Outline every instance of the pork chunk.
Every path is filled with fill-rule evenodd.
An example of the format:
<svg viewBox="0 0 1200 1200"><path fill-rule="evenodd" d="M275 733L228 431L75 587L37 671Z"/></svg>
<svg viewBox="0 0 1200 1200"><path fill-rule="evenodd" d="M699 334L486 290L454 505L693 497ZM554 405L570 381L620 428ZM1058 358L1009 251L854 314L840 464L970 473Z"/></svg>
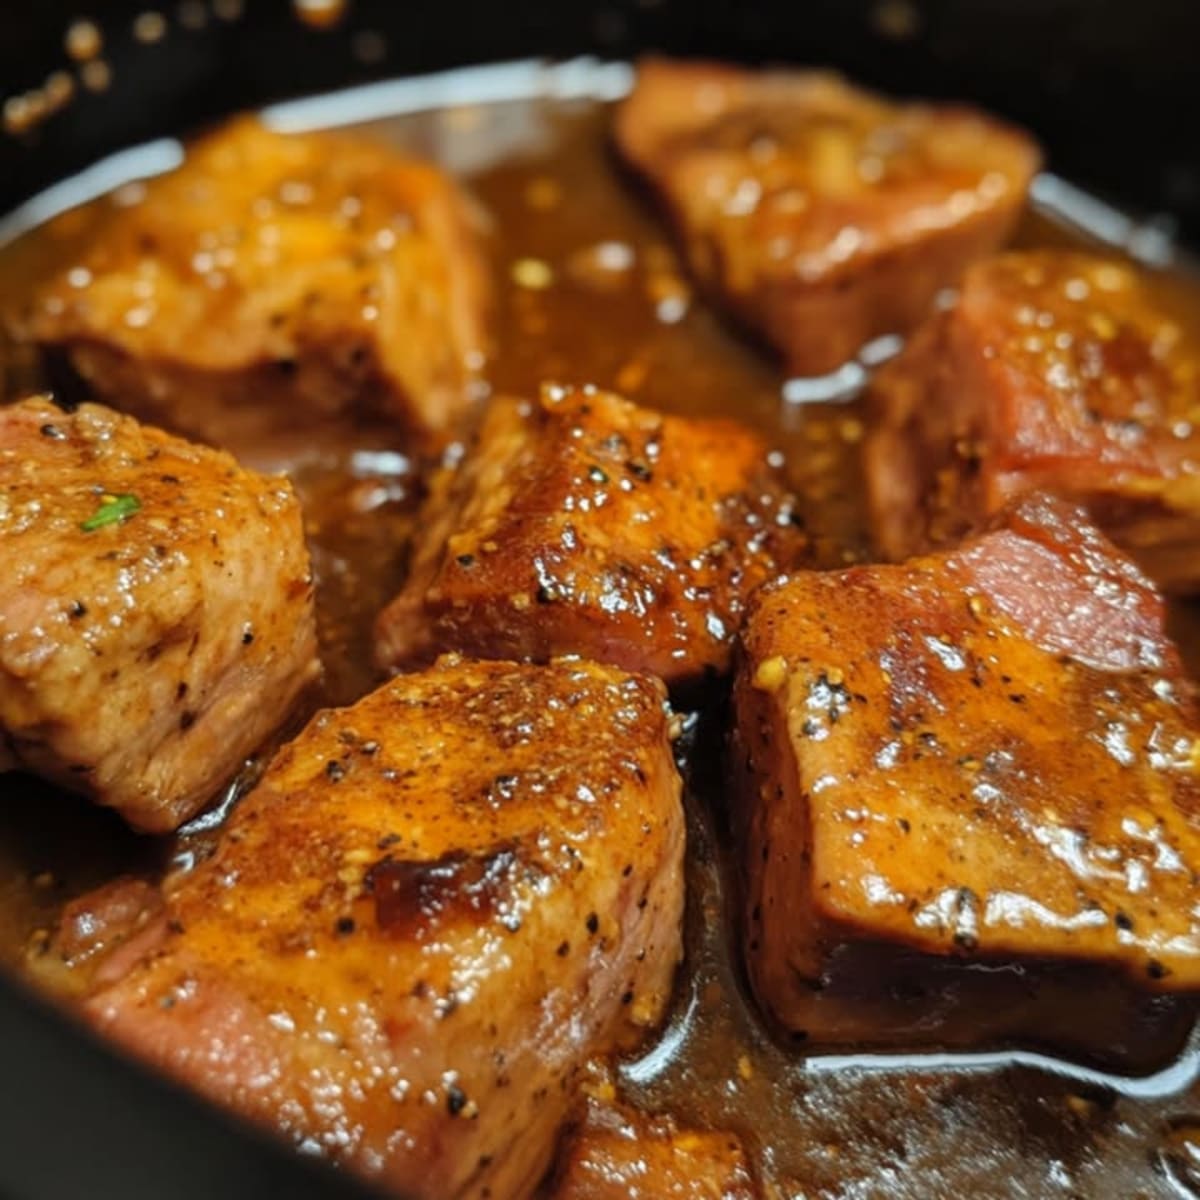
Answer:
<svg viewBox="0 0 1200 1200"><path fill-rule="evenodd" d="M426 672L398 677L348 709L324 711L278 756L257 788L235 809L214 857L169 884L158 949L87 1001L89 1019L119 1043L223 1104L279 1132L305 1151L325 1155L410 1196L441 1200L528 1196L549 1165L558 1129L569 1114L576 1077L589 1057L630 1047L662 1015L681 953L683 821L663 689L657 681L578 661L539 667L446 658Z"/></svg>
<svg viewBox="0 0 1200 1200"><path fill-rule="evenodd" d="M469 380L482 348L485 272L464 201L449 177L433 167L349 136L273 134L252 118L239 118L193 145L181 169L148 183L140 201L112 205L92 231L80 256L42 286L31 312L15 320L20 334L64 355L99 397L182 432L222 445L242 444L264 433L318 429L343 415L383 417L402 425L415 442L438 440L453 432L469 405Z"/></svg>
<svg viewBox="0 0 1200 1200"><path fill-rule="evenodd" d="M795 561L802 547L791 498L759 437L732 421L683 419L643 409L611 393L547 387L536 404L508 398L494 401L460 469L448 473L433 487L408 583L378 621L379 658L386 665L410 662L449 648L480 656L544 661L558 654L576 654L659 675L674 686L727 670L731 642L747 597L755 586Z"/></svg>
<svg viewBox="0 0 1200 1200"><path fill-rule="evenodd" d="M896 360L881 369L871 389L866 461L874 534L881 552L895 559L961 537L1024 491L1046 489L1086 504L1094 520L1164 588L1179 592L1200 588L1200 491L1195 464L1200 458L1200 353L1196 344L1162 308L1134 268L1075 252L1039 251L1004 255L970 268L955 307L933 319Z"/></svg>
<svg viewBox="0 0 1200 1200"><path fill-rule="evenodd" d="M956 282L967 263L1004 243L1018 216L1040 155L1028 136L965 107L894 103L851 86L834 74L808 71L749 71L722 65L651 60L641 63L633 93L618 112L616 138L624 157L647 179L662 200L695 277L713 296L781 353L789 371L799 375L823 374L839 366L875 337L907 331L928 313L939 290Z"/></svg>
<svg viewBox="0 0 1200 1200"><path fill-rule="evenodd" d="M99 406L85 405L69 415L46 398L34 398L0 410L0 767L30 770L115 809L139 830L167 832L196 812L288 716L303 688L318 675L312 581L298 503L287 481L243 470L229 455L182 441Z"/></svg>
<svg viewBox="0 0 1200 1200"><path fill-rule="evenodd" d="M1119 1059L1130 1048L1134 1021L1180 1022L1157 994L1200 989L1200 792L1196 752L1200 718L1176 651L1164 636L1162 603L1143 576L1068 503L1030 496L990 531L951 553L890 565L801 574L762 590L745 627L736 688L735 769L740 776L748 966L755 993L774 1021L789 1033L840 1038L830 996L840 972L895 998L925 978L906 1014L885 1016L875 1030L853 1028L855 1039L1022 1038L1088 1040ZM957 1032L938 1023L956 1008L971 1019ZM1032 983L1038 963L1068 967L1048 972L1043 993ZM1038 1004L1072 995L1064 1010Z"/></svg>
<svg viewBox="0 0 1200 1200"><path fill-rule="evenodd" d="M550 1200L758 1200L760 1194L740 1140L734 1134L681 1129L668 1117L649 1117L620 1106L589 1100L583 1117L564 1140L553 1180L545 1192Z"/></svg>

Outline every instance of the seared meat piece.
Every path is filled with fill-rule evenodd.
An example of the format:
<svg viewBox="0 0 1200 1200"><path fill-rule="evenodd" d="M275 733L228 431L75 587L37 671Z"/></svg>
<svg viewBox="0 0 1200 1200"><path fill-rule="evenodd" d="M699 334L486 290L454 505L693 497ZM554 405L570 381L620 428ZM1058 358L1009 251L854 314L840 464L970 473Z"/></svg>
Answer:
<svg viewBox="0 0 1200 1200"><path fill-rule="evenodd" d="M1200 587L1200 495L1194 467L1200 455L1200 354L1179 326L1157 307L1146 283L1130 267L1078 253L1042 251L1004 255L970 269L955 307L933 319L899 358L882 368L873 386L866 460L875 535L881 552L896 559L963 535L1023 491L1045 488L1085 502L1097 523L1165 589L1191 591Z"/></svg>
<svg viewBox="0 0 1200 1200"><path fill-rule="evenodd" d="M662 1014L681 952L683 822L662 687L655 681L580 661L537 667L447 659L425 673L399 677L348 709L323 712L278 756L259 785L234 811L215 856L168 886L159 949L88 1003L90 1019L126 1047L224 1104L277 1130L308 1152L325 1154L418 1198L527 1196L547 1167L584 1060L632 1045Z"/></svg>
<svg viewBox="0 0 1200 1200"><path fill-rule="evenodd" d="M756 1200L760 1195L738 1137L728 1133L680 1130L670 1118L655 1117L589 1100L583 1120L569 1134L561 1147L556 1172L546 1192L550 1200Z"/></svg>
<svg viewBox="0 0 1200 1200"><path fill-rule="evenodd" d="M417 438L437 440L453 431L469 404L468 383L483 344L484 268L462 197L441 170L347 136L276 134L243 117L193 145L181 169L147 184L143 200L114 208L98 222L80 259L43 286L31 315L17 323L24 335L66 353L74 367L101 397L177 429L224 445L264 432L316 428L347 412L393 418Z"/></svg>
<svg viewBox="0 0 1200 1200"><path fill-rule="evenodd" d="M747 958L754 989L765 1010L786 1030L819 1036L828 1000L819 990L840 972L872 971L876 989L904 991L927 966L939 981L937 1004L979 999L970 1027L975 1037L1047 1035L1029 974L1040 961L1119 969L1135 988L1161 993L1200 989L1200 782L1197 778L1198 713L1177 654L1163 632L1163 605L1141 573L1065 502L1030 496L997 528L953 552L903 564L797 575L760 591L745 628L736 689L735 769L742 775L740 814L747 893ZM969 964L1014 964L1019 1004L998 1001L1004 971L988 971L988 988L974 987L981 973L938 967L940 955ZM1102 1019L1070 1006L1067 1038ZM929 1005L905 1034L932 1038ZM1130 1038L1128 1021L1108 1024L1118 1054ZM1094 981L1088 985L1093 1008L1101 1002Z"/></svg>
<svg viewBox="0 0 1200 1200"><path fill-rule="evenodd" d="M457 649L479 656L543 661L560 654L577 654L656 674L675 685L728 668L730 643L750 590L796 560L802 546L789 496L758 435L732 422L663 416L608 393L547 387L537 404L511 399L494 400L461 468L447 473L432 489L408 584L379 618L379 659L386 665L430 658L438 650Z"/></svg>
<svg viewBox="0 0 1200 1200"><path fill-rule="evenodd" d="M0 767L22 767L116 809L139 830L166 832L196 812L289 714L303 687L318 675L311 576L298 503L287 481L245 471L227 454L186 443L98 406L86 405L69 415L43 397L0 409Z"/></svg>
<svg viewBox="0 0 1200 1200"><path fill-rule="evenodd" d="M956 282L966 264L1002 244L1015 223L1040 156L1028 136L965 107L890 103L825 72L750 71L719 65L650 60L641 64L633 93L618 112L616 135L621 152L661 196L693 272L705 288L781 353L791 373L822 374L842 364L875 336L907 331L927 314L939 290Z"/></svg>

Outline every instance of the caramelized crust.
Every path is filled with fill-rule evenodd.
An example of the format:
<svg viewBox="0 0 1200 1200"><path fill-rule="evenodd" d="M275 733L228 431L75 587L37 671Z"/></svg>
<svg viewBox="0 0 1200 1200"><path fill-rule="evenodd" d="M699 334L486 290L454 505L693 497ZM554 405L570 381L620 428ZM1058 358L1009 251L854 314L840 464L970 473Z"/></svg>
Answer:
<svg viewBox="0 0 1200 1200"><path fill-rule="evenodd" d="M651 59L640 64L635 90L618 112L616 135L621 152L660 194L695 276L707 290L781 353L790 372L808 376L834 370L874 337L908 330L928 313L939 290L956 282L967 263L1003 244L1015 223L1040 156L1028 136L965 107L890 103L824 72L749 71L715 64L687 64Z"/></svg>
<svg viewBox="0 0 1200 1200"><path fill-rule="evenodd" d="M240 118L192 145L181 169L146 184L144 199L113 207L94 230L81 259L43 285L19 331L49 348L64 351L73 367L101 397L179 430L221 444L325 425L344 412L396 420L413 439L436 441L453 433L469 404L468 382L483 348L484 267L463 199L447 176L433 167L347 136L273 134L251 118Z"/></svg>
<svg viewBox="0 0 1200 1200"><path fill-rule="evenodd" d="M411 1197L502 1199L529 1195L549 1164L557 1131L568 1115L576 1074L588 1057L631 1047L662 1014L681 952L683 820L661 684L582 661L538 667L447 659L425 673L399 677L349 708L323 712L278 756L259 785L233 812L214 857L168 884L158 947L89 1000L88 1017L115 1040L221 1103L280 1132L302 1148L344 1162Z"/></svg>
<svg viewBox="0 0 1200 1200"><path fill-rule="evenodd" d="M174 828L204 805L290 712L303 687L318 675L310 566L298 504L288 481L243 470L229 455L181 441L100 406L86 405L69 415L43 397L0 409L0 768L24 768L114 808L137 828L160 833Z"/></svg>
<svg viewBox="0 0 1200 1200"><path fill-rule="evenodd" d="M659 675L671 684L690 683L728 668L730 643L751 589L797 560L803 546L789 496L759 437L733 422L663 416L604 392L547 387L537 404L502 398L492 402L478 436L460 468L436 483L426 510L408 584L378 621L379 658L386 666L426 658L446 648L478 655L543 661L556 655L576 654Z"/></svg>
<svg viewBox="0 0 1200 1200"><path fill-rule="evenodd" d="M1192 591L1200 581L1200 483L1200 376L1196 346L1155 302L1146 283L1132 268L1101 258L1059 250L1007 254L970 269L955 307L931 321L896 360L881 369L871 389L866 461L874 531L879 549L896 559L960 537L1025 490L1046 489L1083 501L1096 521L1166 589Z"/></svg>
<svg viewBox="0 0 1200 1200"><path fill-rule="evenodd" d="M547 1200L758 1200L760 1194L739 1138L729 1133L682 1130L669 1118L650 1116L621 1107L589 1100L584 1117L570 1132L561 1147L556 1172L545 1193Z"/></svg>
<svg viewBox="0 0 1200 1200"><path fill-rule="evenodd" d="M735 769L739 772L747 901L747 958L755 993L785 1029L805 1029L812 998L841 948L859 942L973 963L1064 962L1118 969L1141 988L1166 993L1200 988L1200 941L1196 881L1200 860L1200 786L1196 777L1197 711L1176 652L1164 635L1162 604L1143 577L1067 504L1031 497L994 530L954 552L907 563L797 576L762 590L745 627L736 690ZM919 957L904 966L910 980L919 973ZM976 1030L996 1025L985 1008Z"/></svg>

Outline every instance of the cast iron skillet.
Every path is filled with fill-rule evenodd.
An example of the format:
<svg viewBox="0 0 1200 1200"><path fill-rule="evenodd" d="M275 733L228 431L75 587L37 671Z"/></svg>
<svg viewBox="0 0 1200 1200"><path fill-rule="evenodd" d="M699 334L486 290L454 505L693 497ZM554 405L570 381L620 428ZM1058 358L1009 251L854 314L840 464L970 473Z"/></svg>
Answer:
<svg viewBox="0 0 1200 1200"><path fill-rule="evenodd" d="M968 99L1029 126L1045 144L1053 170L1142 213L1161 213L1175 222L1185 241L1200 243L1200 142L1189 127L1200 106L1200 5L1193 0L796 0L777 4L732 0L617 0L604 4L551 1L439 0L425 4L354 0L338 27L321 33L296 21L287 0L254 0L237 19L238 0L207 0L210 16L204 30L143 47L132 36L132 20L150 0L105 0L88 13L71 0L3 1L9 20L0 27L0 99L41 84L49 72L66 65L62 35L73 16L92 15L102 27L113 80L107 92L71 105L30 136L0 136L0 213L111 151L165 134L184 132L235 109L379 78L529 56L631 58L644 51L830 65L892 93ZM75 1200L86 1195L126 1200L355 1197L368 1195L356 1182L296 1156L117 1056L11 981L0 979L0 1195L7 1200Z"/></svg>

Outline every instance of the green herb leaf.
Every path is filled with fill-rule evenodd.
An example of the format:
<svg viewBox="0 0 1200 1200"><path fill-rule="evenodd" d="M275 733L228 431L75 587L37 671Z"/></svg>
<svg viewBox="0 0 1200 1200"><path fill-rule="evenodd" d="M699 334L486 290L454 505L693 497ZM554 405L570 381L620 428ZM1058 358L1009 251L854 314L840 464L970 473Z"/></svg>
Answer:
<svg viewBox="0 0 1200 1200"><path fill-rule="evenodd" d="M100 506L93 515L81 523L80 527L83 532L92 532L111 524L122 522L140 510L141 505L139 500L134 494L104 494Z"/></svg>

